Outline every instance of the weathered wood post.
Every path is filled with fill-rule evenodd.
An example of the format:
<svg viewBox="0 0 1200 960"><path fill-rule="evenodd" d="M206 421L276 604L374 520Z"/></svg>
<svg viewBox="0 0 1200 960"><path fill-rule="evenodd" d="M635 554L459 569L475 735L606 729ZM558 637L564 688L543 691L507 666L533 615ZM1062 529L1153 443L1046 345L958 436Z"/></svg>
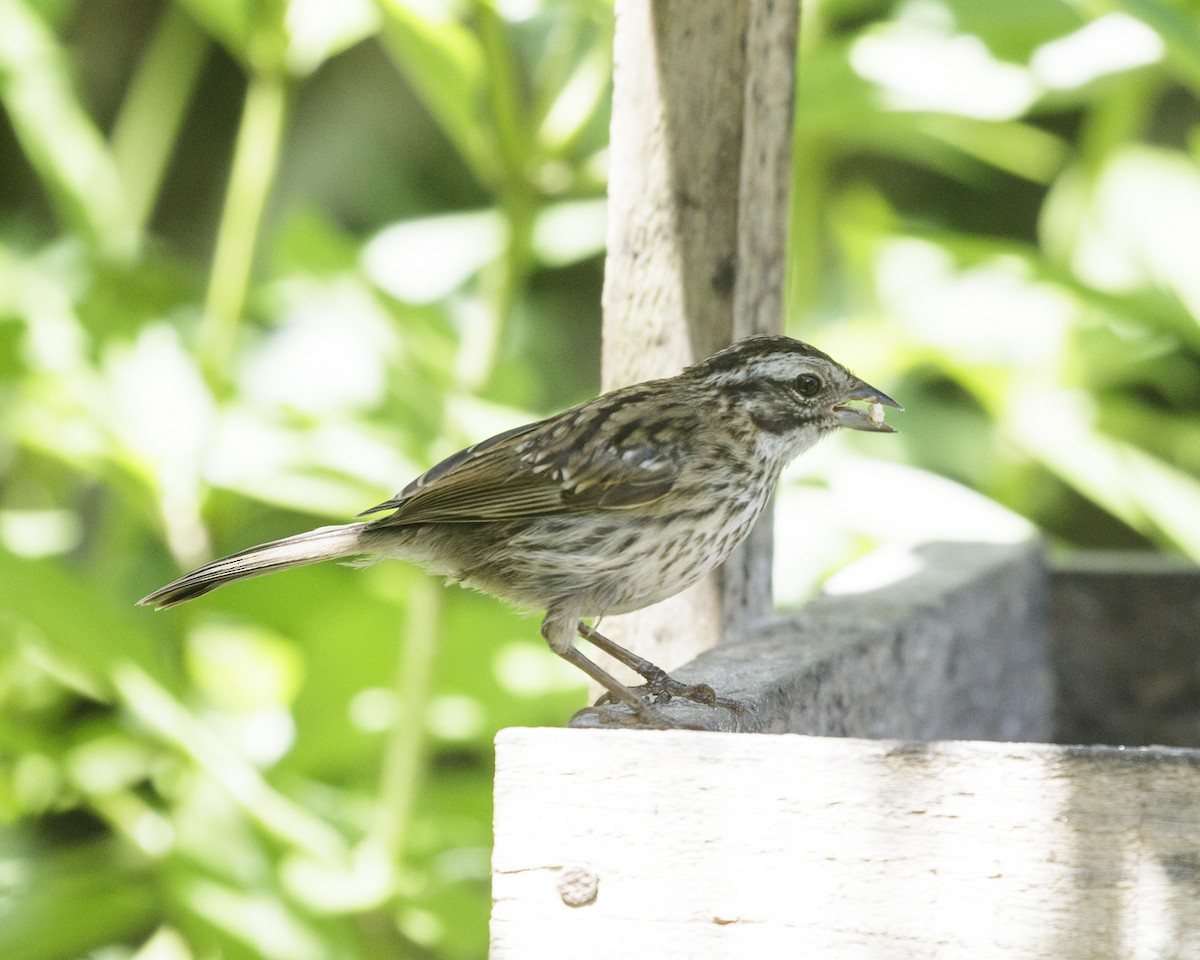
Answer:
<svg viewBox="0 0 1200 960"><path fill-rule="evenodd" d="M604 294L603 381L605 389L672 373L745 335L782 331L796 35L798 4L768 0L616 0L614 92L610 155L609 226ZM669 670L717 643L728 624L763 615L770 609L770 516L720 574L651 610L606 620L606 634Z"/></svg>

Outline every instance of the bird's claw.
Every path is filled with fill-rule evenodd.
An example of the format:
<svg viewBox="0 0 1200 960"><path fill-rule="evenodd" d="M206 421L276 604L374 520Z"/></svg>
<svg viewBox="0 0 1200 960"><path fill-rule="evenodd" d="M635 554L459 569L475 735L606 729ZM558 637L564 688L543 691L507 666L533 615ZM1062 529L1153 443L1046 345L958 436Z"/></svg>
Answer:
<svg viewBox="0 0 1200 960"><path fill-rule="evenodd" d="M659 670L642 685L631 688L632 692L642 696L644 705L651 704L666 704L676 697L710 707L722 707L739 711L743 708L738 701L718 696L711 686L703 683L693 684L685 684L672 678L664 671ZM611 692L605 692L593 705L600 706L619 702Z"/></svg>

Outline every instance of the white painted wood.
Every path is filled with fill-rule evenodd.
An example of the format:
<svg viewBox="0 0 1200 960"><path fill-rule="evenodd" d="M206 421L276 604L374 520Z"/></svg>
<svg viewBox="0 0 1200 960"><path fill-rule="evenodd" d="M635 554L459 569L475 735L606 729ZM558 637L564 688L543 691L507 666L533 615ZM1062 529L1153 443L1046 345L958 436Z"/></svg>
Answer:
<svg viewBox="0 0 1200 960"><path fill-rule="evenodd" d="M509 729L498 737L491 960L651 958L662 960L770 958L1028 960L1200 957L1200 750L1128 749L977 742L910 742L667 731ZM556 885L568 869L568 898L591 902L568 907Z"/></svg>

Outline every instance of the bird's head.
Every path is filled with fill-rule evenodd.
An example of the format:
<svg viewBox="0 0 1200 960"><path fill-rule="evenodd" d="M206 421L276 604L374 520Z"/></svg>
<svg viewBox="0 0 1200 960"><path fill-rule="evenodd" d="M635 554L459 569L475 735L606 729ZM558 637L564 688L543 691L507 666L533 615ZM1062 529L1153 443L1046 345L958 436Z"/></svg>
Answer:
<svg viewBox="0 0 1200 960"><path fill-rule="evenodd" d="M903 410L900 404L859 378L823 352L803 342L781 336L755 336L744 339L690 367L686 373L729 398L736 407L745 411L760 432L777 437L793 456L827 433L839 427L872 432L895 432L895 428L884 421L883 407Z"/></svg>

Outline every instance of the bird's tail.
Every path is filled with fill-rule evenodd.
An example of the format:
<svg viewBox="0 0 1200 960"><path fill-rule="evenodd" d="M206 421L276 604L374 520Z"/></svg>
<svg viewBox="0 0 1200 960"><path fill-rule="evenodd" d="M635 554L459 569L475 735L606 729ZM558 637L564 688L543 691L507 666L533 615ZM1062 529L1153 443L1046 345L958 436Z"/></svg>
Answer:
<svg viewBox="0 0 1200 960"><path fill-rule="evenodd" d="M167 584L140 600L138 604L163 609L198 597L227 583L324 560L358 556L371 552L364 545L360 535L369 522L324 527L283 539L259 545L209 563Z"/></svg>

